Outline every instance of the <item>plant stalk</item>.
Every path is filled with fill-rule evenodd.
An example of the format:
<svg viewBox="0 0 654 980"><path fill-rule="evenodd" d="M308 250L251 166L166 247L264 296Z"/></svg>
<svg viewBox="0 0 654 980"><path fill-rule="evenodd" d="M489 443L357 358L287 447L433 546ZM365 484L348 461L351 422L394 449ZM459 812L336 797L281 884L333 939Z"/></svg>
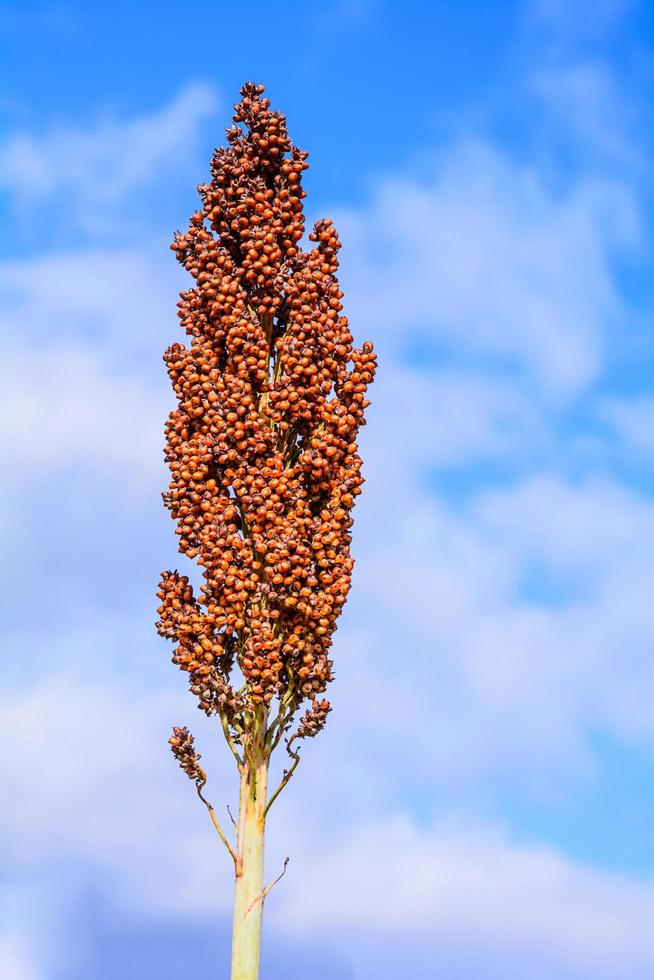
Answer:
<svg viewBox="0 0 654 980"><path fill-rule="evenodd" d="M238 825L238 843L233 918L231 980L259 980L262 921L264 898L264 840L268 766L268 761L263 751L256 759L247 760L241 768L240 795Z"/></svg>

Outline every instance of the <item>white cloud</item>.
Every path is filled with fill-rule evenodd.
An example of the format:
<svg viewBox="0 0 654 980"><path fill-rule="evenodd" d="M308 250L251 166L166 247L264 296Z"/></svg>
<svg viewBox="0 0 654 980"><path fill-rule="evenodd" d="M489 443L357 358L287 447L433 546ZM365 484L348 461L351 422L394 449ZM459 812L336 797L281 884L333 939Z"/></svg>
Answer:
<svg viewBox="0 0 654 980"><path fill-rule="evenodd" d="M103 475L122 473L122 485L150 491L155 479L162 480L161 448L163 443L163 420L171 406L165 392L144 384L135 372L130 375L111 374L93 347L68 344L29 353L25 350L8 352L12 370L1 391L2 420L0 430L6 452L10 454L14 467L10 481L24 487L38 472L41 477L73 466L78 477L90 470Z"/></svg>
<svg viewBox="0 0 654 980"><path fill-rule="evenodd" d="M82 212L85 206L110 205L120 201L135 188L160 177L161 171L179 165L180 159L186 161L195 150L199 126L217 109L217 98L212 86L194 81L181 90L167 106L125 121L108 118L89 128L76 128L66 125L53 125L45 134L14 133L6 141L0 157L0 180L18 199L34 203L64 192L74 194Z"/></svg>
<svg viewBox="0 0 654 980"><path fill-rule="evenodd" d="M188 280L163 241L143 242L140 248L90 249L76 253L56 252L30 259L7 261L0 268L0 283L3 288L3 315L13 339L31 349L45 348L71 338L84 344L93 344L108 365L122 364L140 356L139 368L149 374L166 345L179 334L176 319L177 292Z"/></svg>
<svg viewBox="0 0 654 980"><path fill-rule="evenodd" d="M359 515L355 537L356 568L353 601L354 629L339 639L335 701L348 706L339 724L350 726L349 738L356 738L360 700L376 707L368 717L380 744L366 743L369 751L395 759L403 751L399 731L430 748L422 754L404 753L416 780L429 771L446 780L492 779L498 771L512 772L515 786L528 787L533 778L556 780L566 771L584 772L590 762L587 736L599 728L623 739L640 738L650 743L654 734L648 693L654 683L651 656L654 628L650 597L654 586L650 558L654 545L654 509L649 499L624 489L616 481L591 479L573 484L560 477L526 477L503 488L476 490L467 503L449 506L402 482L403 458L387 448L399 444L399 430L387 429L377 434L377 447L368 446L368 458L376 462ZM379 705L389 705L388 725Z"/></svg>
<svg viewBox="0 0 654 980"><path fill-rule="evenodd" d="M625 98L613 73L601 62L588 61L536 72L530 80L529 87L538 98L540 107L553 114L560 134L571 136L577 148L586 158L591 157L595 165L604 161L618 163L623 167L643 169L645 162L632 135L637 124L646 125L642 114L633 102Z"/></svg>
<svg viewBox="0 0 654 980"><path fill-rule="evenodd" d="M475 516L486 530L506 546L514 547L523 562L535 557L544 562L554 571L582 573L586 584L597 576L610 574L613 569L617 575L624 575L625 567L632 568L638 554L644 558L654 546L654 508L650 500L608 478L590 478L576 485L563 483L553 475L534 475L516 488L486 491L475 503Z"/></svg>
<svg viewBox="0 0 654 980"><path fill-rule="evenodd" d="M554 848L517 842L500 827L470 822L456 813L421 827L379 797L364 820L356 800L366 785L355 785L349 798L335 769L358 749L352 741L337 748L335 759L322 768L319 757L300 770L270 820L269 877L290 852L290 871L267 901L267 927L288 938L328 935L360 980L397 974L403 962L416 978L433 977L436 966L473 978L487 957L498 966L498 976L518 976L527 958L536 976L584 980L588 976L612 979L623 971L640 980L654 964L650 923L654 908L654 883L596 870L564 856ZM23 873L50 880L67 863L66 888L89 875L122 909L148 916L173 913L177 919L204 922L229 915L230 863L189 783L176 768L165 744L170 723L187 719L189 706L185 695L147 694L129 680L104 684L82 683L73 675L59 672L2 705L3 776L6 798L4 837L10 867L19 862ZM216 728L199 717L191 722L210 773L209 794L218 808L235 795L236 773L227 753L221 753ZM3 953L17 980L37 980L42 975L30 967L30 947L9 939ZM62 957L73 923L59 915L56 935L42 938L52 946L48 958ZM385 773L363 752L359 760L365 779L373 785ZM41 908L39 921L55 916L57 909Z"/></svg>
<svg viewBox="0 0 654 980"><path fill-rule="evenodd" d="M437 976L446 964L458 976L489 976L482 964L494 963L498 976L524 975L528 960L530 976L580 978L647 977L654 964L651 918L654 913L654 884L596 871L568 859L552 848L516 844L498 829L464 826L457 819L421 829L405 817L400 816L340 834L317 853L314 847L305 850L269 910L275 927L301 934L327 934L355 965L356 980L375 977L375 964L383 965L384 975L398 975L408 969L417 979Z"/></svg>
<svg viewBox="0 0 654 980"><path fill-rule="evenodd" d="M535 169L517 165L487 145L471 142L454 147L437 161L433 180L393 179L381 183L364 212L343 212L336 218L345 243L343 264L347 307L358 330L372 332L387 356L397 355L411 329L446 346L449 356L484 358L486 370L498 361L519 367L548 391L569 394L588 384L601 371L606 331L624 312L613 281L610 261L613 250L634 245L638 239L634 203L627 185L585 178L568 191L553 191Z"/></svg>
<svg viewBox="0 0 654 980"><path fill-rule="evenodd" d="M0 975L5 980L42 980L44 974L34 966L33 955L27 936L8 933L0 934Z"/></svg>
<svg viewBox="0 0 654 980"><path fill-rule="evenodd" d="M636 397L607 399L598 406L598 416L610 426L620 443L629 451L647 456L654 452L654 397L647 395Z"/></svg>
<svg viewBox="0 0 654 980"><path fill-rule="evenodd" d="M392 461L382 452L368 462L367 472L378 464L394 466L396 478L409 481L420 479L425 468L438 468L464 465L472 460L504 459L543 447L550 441L546 423L540 416L532 398L517 384L507 384L505 380L481 370L461 370L447 367L436 369L413 369L390 361L382 363L371 395L373 402L369 417L372 435L371 452L375 453L374 431L382 441L390 431L398 441L393 443Z"/></svg>
<svg viewBox="0 0 654 980"><path fill-rule="evenodd" d="M162 244L160 257L153 250L96 250L48 255L30 260L7 262L0 268L0 282L3 288L3 318L6 324L5 357L9 367L1 393L2 413L0 429L7 452L12 459L11 484L18 488L32 485L36 472L42 480L73 466L79 478L92 473L105 481L108 474L120 475L121 490L142 492L152 500L163 483L162 450L164 421L174 402L161 356L166 346L180 334L175 315L177 293L185 278Z"/></svg>
<svg viewBox="0 0 654 980"><path fill-rule="evenodd" d="M614 28L634 4L633 0L597 0L593 7L593 17L588 17L588 8L584 0L529 0L525 7L526 19L532 31L542 37L543 27L549 30L547 40L555 46L555 50L576 51L573 45L580 40L600 38Z"/></svg>
<svg viewBox="0 0 654 980"><path fill-rule="evenodd" d="M66 859L73 878L94 874L99 885L121 895L121 904L153 912L184 910L186 914L228 907L230 872L229 859L192 787L176 766L166 743L172 726L191 718L203 755L216 755L207 792L221 810L237 796L237 775L231 757L217 751L218 731L200 718L179 683L179 694L160 689L145 695L127 671L124 680L83 680L72 671L58 668L22 694L15 687L4 701L2 716L2 770L7 802L3 816L3 837L8 868L20 867L22 875L48 877ZM98 657L103 647L124 642L118 633L97 639L93 652Z"/></svg>

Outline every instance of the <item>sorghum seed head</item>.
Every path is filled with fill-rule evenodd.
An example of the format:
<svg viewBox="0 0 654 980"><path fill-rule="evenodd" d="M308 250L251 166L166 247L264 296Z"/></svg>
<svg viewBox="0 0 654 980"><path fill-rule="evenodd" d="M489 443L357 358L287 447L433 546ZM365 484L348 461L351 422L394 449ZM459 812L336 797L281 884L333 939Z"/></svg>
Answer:
<svg viewBox="0 0 654 980"><path fill-rule="evenodd" d="M350 553L351 512L363 482L356 440L367 406L366 391L375 374L376 359L370 342L354 348L337 278L339 238L330 220L317 221L309 237L315 246L307 252L299 244L304 235L302 176L308 155L291 145L284 116L272 111L260 85L245 84L227 136L228 146L215 151L209 182L199 187L201 206L170 246L196 283L180 295L179 319L190 340L187 346L175 342L163 355L178 402L166 425L166 456L172 479L163 500L176 523L180 550L203 568L203 583L197 597L187 577L166 571L160 583L159 633L175 641L174 662L189 674L190 686L206 714L220 712L230 725L257 706L291 691L294 710L304 701L312 702L301 723L302 735L313 735L323 727L330 705L318 699L332 678L332 663L328 656L337 620L349 593L353 563ZM230 680L235 662L246 680L237 694Z"/></svg>

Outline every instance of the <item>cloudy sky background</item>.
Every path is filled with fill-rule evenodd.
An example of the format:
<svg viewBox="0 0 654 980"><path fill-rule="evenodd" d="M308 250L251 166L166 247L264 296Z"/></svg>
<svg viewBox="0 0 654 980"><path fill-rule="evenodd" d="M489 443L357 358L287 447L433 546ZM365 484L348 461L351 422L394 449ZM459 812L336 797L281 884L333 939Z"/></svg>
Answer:
<svg viewBox="0 0 654 980"><path fill-rule="evenodd" d="M199 2L23 3L3 4L7 76L0 175L9 227L0 274L5 328L1 420L5 461L5 673L1 709L3 875L0 884L0 974L4 980L166 980L227 976L231 887L229 862L166 744L171 724L190 724L209 768L209 794L218 809L236 800L236 772L214 726L201 716L153 627L159 570L183 565L159 495L167 480L161 457L162 423L172 403L160 352L178 338L174 302L186 279L167 247L174 229L184 226L243 80L262 81L309 158L307 214L335 218L343 239L342 280L356 338L374 340L382 362L362 443L368 485L356 511L354 588L335 641L334 712L270 816L268 876L290 855L289 872L267 901L263 978L310 980L589 980L644 980L654 975L654 341L652 123L654 10L645 2L338 0L323 3Z"/></svg>

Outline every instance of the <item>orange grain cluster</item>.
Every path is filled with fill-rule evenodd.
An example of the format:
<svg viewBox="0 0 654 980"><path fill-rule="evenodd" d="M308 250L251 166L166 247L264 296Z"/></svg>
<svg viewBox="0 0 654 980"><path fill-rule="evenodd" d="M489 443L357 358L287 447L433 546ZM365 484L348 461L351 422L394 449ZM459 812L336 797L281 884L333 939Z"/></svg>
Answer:
<svg viewBox="0 0 654 980"><path fill-rule="evenodd" d="M186 234L177 233L172 247L196 284L180 295L179 318L191 340L188 346L175 343L163 355L178 402L166 425L166 456L172 478L164 500L176 522L180 551L202 566L204 582L197 597L187 577L166 571L160 585L159 633L176 641L173 661L190 674L190 685L207 715L218 711L237 732L247 711L278 697L294 710L304 701L312 702L301 720L301 735L315 734L323 725L330 703L320 698L331 678L330 643L351 584L351 511L363 481L356 439L367 406L366 389L373 379L376 360L371 343L355 350L336 277L339 240L330 220L318 221L309 237L316 246L305 252L299 244L304 234L302 175L308 155L290 144L284 116L270 110L261 85L244 85L225 147L214 152L211 182L198 188L203 205L192 217Z"/></svg>

